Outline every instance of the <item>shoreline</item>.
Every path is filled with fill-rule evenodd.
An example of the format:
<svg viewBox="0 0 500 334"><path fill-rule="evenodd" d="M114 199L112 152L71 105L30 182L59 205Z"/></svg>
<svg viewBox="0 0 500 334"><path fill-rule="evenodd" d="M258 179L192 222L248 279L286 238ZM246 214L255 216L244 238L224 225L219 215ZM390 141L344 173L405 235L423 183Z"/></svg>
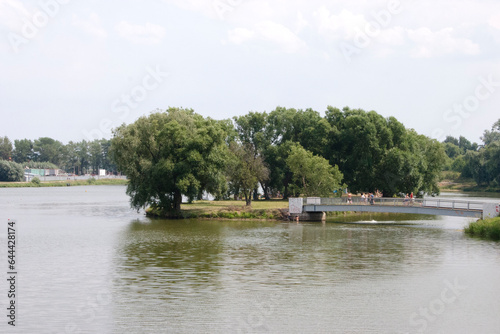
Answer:
<svg viewBox="0 0 500 334"><path fill-rule="evenodd" d="M51 187L56 187L79 186L106 185L125 185L129 182L127 179L110 179L112 178L95 179L89 178L91 179L79 180L72 180L50 181L41 181L40 183L28 182L0 182L0 188L28 188Z"/></svg>
<svg viewBox="0 0 500 334"><path fill-rule="evenodd" d="M470 223L464 230L465 234L466 234L472 237L476 237L485 240L500 241L500 217L485 219Z"/></svg>

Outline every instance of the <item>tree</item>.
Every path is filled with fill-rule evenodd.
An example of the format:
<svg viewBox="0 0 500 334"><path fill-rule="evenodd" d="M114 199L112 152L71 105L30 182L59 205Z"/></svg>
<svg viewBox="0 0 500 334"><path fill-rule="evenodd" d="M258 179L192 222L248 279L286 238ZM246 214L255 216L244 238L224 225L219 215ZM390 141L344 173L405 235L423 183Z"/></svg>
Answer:
<svg viewBox="0 0 500 334"><path fill-rule="evenodd" d="M287 163L293 175L297 192L306 196L328 196L332 194L335 189L339 189L343 176L337 166L331 166L327 160L319 156L313 155L311 151L306 151L303 147L298 144L291 148L291 153L287 159Z"/></svg>
<svg viewBox="0 0 500 334"><path fill-rule="evenodd" d="M248 143L240 144L234 142L230 144L230 149L231 155L228 164L227 172L229 181L234 189L238 189L244 195L247 206L251 206L252 196L252 192L258 187L259 181L266 181L269 176L269 170L265 165L261 156L257 154L254 146Z"/></svg>
<svg viewBox="0 0 500 334"><path fill-rule="evenodd" d="M22 165L19 164L14 162L2 160L0 160L0 181L13 182L18 182L23 180L24 172Z"/></svg>
<svg viewBox="0 0 500 334"><path fill-rule="evenodd" d="M326 150L331 165L337 164L344 174L345 182L352 191L372 191L379 188L385 196L391 196L400 192L419 191L434 193L438 191L437 182L439 174L445 162L444 158L445 154L441 143L417 134L412 130L408 130L393 117L385 118L373 111L367 112L360 109L350 109L346 107L341 110L329 106L325 116L331 126L330 136Z"/></svg>
<svg viewBox="0 0 500 334"><path fill-rule="evenodd" d="M101 141L97 139L89 143L89 161L91 168L93 171L93 173L98 173L101 166L102 166L103 162L103 158L101 142Z"/></svg>
<svg viewBox="0 0 500 334"><path fill-rule="evenodd" d="M7 160L9 160L10 159L12 155L12 151L13 147L11 142L7 136L4 137L0 137L0 159Z"/></svg>
<svg viewBox="0 0 500 334"><path fill-rule="evenodd" d="M164 112L157 111L146 117L142 117L130 125L123 125L114 130L114 135L111 145L112 155L119 169L126 174L129 180L126 193L131 197L131 207L138 209L148 205L161 211L179 213L181 208L182 196L194 197L204 190L211 192L214 191L226 164L226 156L227 148L225 144L226 135L223 124L209 118L204 118L190 109L170 108Z"/></svg>
<svg viewBox="0 0 500 334"><path fill-rule="evenodd" d="M484 145L488 145L494 142L499 141L500 141L500 118L498 121L493 124L491 131L485 130L483 135L481 139L484 143Z"/></svg>
<svg viewBox="0 0 500 334"><path fill-rule="evenodd" d="M50 162L58 166L63 160L63 150L62 152L63 145L61 142L48 137L42 137L35 140L34 145L33 151L34 150L35 159L33 160L44 162Z"/></svg>
<svg viewBox="0 0 500 334"><path fill-rule="evenodd" d="M33 143L31 140L27 139L23 139L19 140L14 140L15 150L14 148L13 157L15 162L22 163L29 161L33 159Z"/></svg>

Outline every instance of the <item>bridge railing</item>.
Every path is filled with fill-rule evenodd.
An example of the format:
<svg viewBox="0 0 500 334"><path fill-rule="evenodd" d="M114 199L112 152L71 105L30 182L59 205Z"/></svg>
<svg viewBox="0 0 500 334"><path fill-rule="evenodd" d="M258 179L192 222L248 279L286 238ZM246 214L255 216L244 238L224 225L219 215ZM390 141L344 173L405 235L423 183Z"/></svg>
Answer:
<svg viewBox="0 0 500 334"><path fill-rule="evenodd" d="M372 205L395 206L413 206L433 208L453 209L462 210L483 210L483 203L478 202L455 200L439 199L435 198L425 199L415 198L411 199L401 198L373 198L373 204L370 198L353 197L349 203L348 197L336 198L329 198L309 197L304 199L303 205Z"/></svg>

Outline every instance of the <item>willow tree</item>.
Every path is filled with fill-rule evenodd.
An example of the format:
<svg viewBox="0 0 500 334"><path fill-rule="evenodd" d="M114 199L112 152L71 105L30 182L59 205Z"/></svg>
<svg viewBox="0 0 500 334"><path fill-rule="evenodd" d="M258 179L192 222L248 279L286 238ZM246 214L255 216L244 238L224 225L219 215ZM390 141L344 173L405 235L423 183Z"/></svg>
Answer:
<svg viewBox="0 0 500 334"><path fill-rule="evenodd" d="M149 205L164 212L180 212L183 195L193 198L204 190L215 192L219 183L225 181L223 177L227 147L225 143L226 130L223 123L209 118L205 118L190 109L170 108L164 112L158 111L140 118L135 122L129 125L123 125L115 129L111 146L111 150L118 167L128 178L127 194L131 197L131 207L138 209Z"/></svg>

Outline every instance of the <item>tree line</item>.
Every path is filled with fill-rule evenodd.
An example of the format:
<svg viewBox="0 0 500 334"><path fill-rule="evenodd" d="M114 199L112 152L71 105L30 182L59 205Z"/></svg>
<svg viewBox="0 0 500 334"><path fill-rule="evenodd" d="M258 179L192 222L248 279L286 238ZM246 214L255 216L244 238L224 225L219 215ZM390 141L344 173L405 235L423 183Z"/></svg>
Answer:
<svg viewBox="0 0 500 334"><path fill-rule="evenodd" d="M109 153L111 141L106 139L90 141L83 140L79 142L70 141L67 145L57 140L47 137L42 137L34 140L26 139L17 139L13 142L6 136L0 138L0 180L5 181L20 181L23 177L25 168L60 169L68 173L72 173L76 175L82 175L88 173L97 173L99 169L106 169L107 171L116 172L116 167Z"/></svg>
<svg viewBox="0 0 500 334"><path fill-rule="evenodd" d="M312 196L330 196L346 187L353 192L372 192L377 189L387 196L403 193L438 193L439 175L446 161L446 155L442 144L407 128L393 117L385 118L374 111L368 112L358 109L328 107L323 118L318 111L278 107L270 112L253 112L227 120L219 121L203 117L190 109L172 108L141 117L134 123L117 128L111 141L111 150L118 168L126 174L130 180L127 190L133 207L138 208L148 205L167 211L179 211L183 194L191 199L199 198L204 190L219 198L242 196L249 205L260 189L266 199L280 195L284 197L303 195Z"/></svg>
<svg viewBox="0 0 500 334"><path fill-rule="evenodd" d="M196 114L193 109L171 108L164 111L158 110L128 125L124 124L115 129L113 139L62 143L46 136L35 140L24 139L11 141L6 137L0 137L0 180L14 180L22 178L24 168L59 168L74 174L96 173L98 169L124 172L130 180L127 190L133 207L138 208L148 205L167 211L179 211L183 195L191 200L201 198L203 192L209 192L219 200L234 196L244 198L249 205L260 193L264 198L299 196L330 196L348 187L351 192L372 192L379 189L385 197L412 192L416 194L439 193L438 183L441 170L454 171L467 178L472 178L480 185L500 185L500 120L484 133L481 146L464 138L447 137L443 144L407 128L394 117L386 118L375 112L347 108L340 109L329 106L322 117L318 111L278 107L270 112L252 112L224 120L216 120Z"/></svg>
<svg viewBox="0 0 500 334"><path fill-rule="evenodd" d="M478 187L489 187L496 188L500 187L500 119L492 125L491 130L485 130L481 139L483 144L472 143L463 136L457 138L449 136L445 139L443 143L447 156L447 160L444 170L456 172L462 179L473 179Z"/></svg>

